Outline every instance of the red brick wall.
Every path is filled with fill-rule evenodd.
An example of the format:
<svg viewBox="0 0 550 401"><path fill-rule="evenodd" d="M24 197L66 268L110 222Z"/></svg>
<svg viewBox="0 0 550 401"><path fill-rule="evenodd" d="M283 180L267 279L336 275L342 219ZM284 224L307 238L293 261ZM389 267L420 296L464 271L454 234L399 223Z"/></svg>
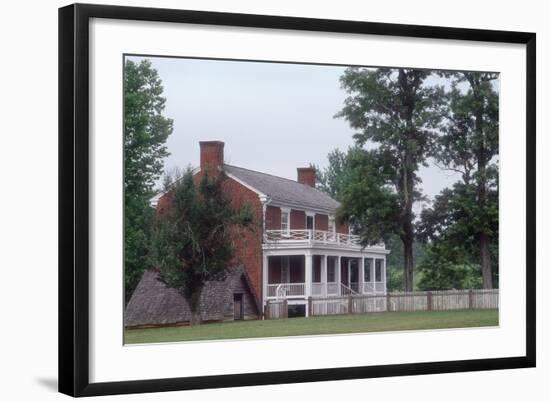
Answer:
<svg viewBox="0 0 550 401"><path fill-rule="evenodd" d="M257 194L232 179L228 178L224 180L224 189L231 199L234 207L239 208L248 203L252 209L254 217L254 231L241 228L236 228L233 235L234 247L234 263L244 265L247 271L254 292L257 297L258 304L261 308L262 292L262 243L261 239L262 231L262 219L263 215L262 206Z"/></svg>
<svg viewBox="0 0 550 401"><path fill-rule="evenodd" d="M266 211L266 230L281 230L281 210L279 207L271 206L267 206ZM301 211L292 209L290 215L290 229L306 229L306 216L304 211ZM328 230L328 215L322 214L315 214L315 229L326 231ZM343 225L342 227L338 227L340 233L347 233L347 225Z"/></svg>
<svg viewBox="0 0 550 401"><path fill-rule="evenodd" d="M345 223L341 224L337 224L336 229L338 233L345 234L349 234L349 225L348 223Z"/></svg>
<svg viewBox="0 0 550 401"><path fill-rule="evenodd" d="M290 213L290 229L295 229L302 230L306 228L306 215L304 211L300 211L292 209Z"/></svg>
<svg viewBox="0 0 550 401"><path fill-rule="evenodd" d="M156 214L157 216L161 215L170 208L173 193L172 192L168 192L161 196L158 201L156 209Z"/></svg>
<svg viewBox="0 0 550 401"><path fill-rule="evenodd" d="M278 207L270 206L268 205L266 209L266 230L280 230L281 228L281 209Z"/></svg>
<svg viewBox="0 0 550 401"><path fill-rule="evenodd" d="M234 259L231 265L244 265L247 271L252 287L252 291L257 298L258 306L261 307L262 293L262 243L261 239L262 231L262 219L263 215L262 206L257 194L230 178L226 178L223 183L224 191L232 201L233 207L239 208L247 204L251 206L254 217L254 222L252 230L236 227L233 230L234 252ZM157 207L157 215L161 214L170 207L172 196L172 192L168 192L159 199ZM199 183L203 174L203 170L193 177L195 184Z"/></svg>
<svg viewBox="0 0 550 401"><path fill-rule="evenodd" d="M315 214L315 229L318 230L327 231L328 229L328 215L319 214Z"/></svg>

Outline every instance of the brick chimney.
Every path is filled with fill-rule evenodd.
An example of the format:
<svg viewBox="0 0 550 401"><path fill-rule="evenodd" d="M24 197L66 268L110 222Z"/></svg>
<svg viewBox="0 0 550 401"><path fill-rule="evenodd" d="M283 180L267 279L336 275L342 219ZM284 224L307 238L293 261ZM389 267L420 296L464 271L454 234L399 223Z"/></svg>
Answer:
<svg viewBox="0 0 550 401"><path fill-rule="evenodd" d="M297 168L297 180L298 182L312 187L315 188L316 178L316 176L315 169L311 167L305 167L301 168Z"/></svg>
<svg viewBox="0 0 550 401"><path fill-rule="evenodd" d="M219 172L223 166L224 162L224 142L220 141L200 141L200 165L201 171L206 172L210 176L216 176Z"/></svg>

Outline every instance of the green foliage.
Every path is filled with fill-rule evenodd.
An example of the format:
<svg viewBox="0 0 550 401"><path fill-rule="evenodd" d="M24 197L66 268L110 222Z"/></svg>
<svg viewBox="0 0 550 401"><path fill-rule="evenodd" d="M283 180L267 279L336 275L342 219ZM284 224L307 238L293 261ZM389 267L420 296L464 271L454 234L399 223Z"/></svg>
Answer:
<svg viewBox="0 0 550 401"><path fill-rule="evenodd" d="M313 165L310 167L314 167L316 171L316 188L326 193L335 199L339 199L342 189L345 174L349 167L348 158L349 160L348 154L353 151L349 149L347 154L338 149L336 149L327 154L328 166L323 171L317 166Z"/></svg>
<svg viewBox="0 0 550 401"><path fill-rule="evenodd" d="M125 112L124 127L124 190L125 212L125 298L128 302L144 270L148 267L147 256L150 243L150 232L155 212L148 206L148 199L152 194L153 187L162 172L163 160L168 154L165 144L167 137L172 133L172 120L162 116L165 100L162 96L163 89L158 74L151 66L150 61L144 60L138 64L128 60L125 65L124 74L124 108Z"/></svg>
<svg viewBox="0 0 550 401"><path fill-rule="evenodd" d="M385 243L386 248L391 251L386 257L386 269L387 280L386 284L388 291L404 291L404 258L403 243L397 235L391 235ZM413 244L413 257L417 267L422 262L425 256L425 247L423 243L416 240ZM413 281L413 290L418 290L420 281L422 280L423 272L416 270Z"/></svg>
<svg viewBox="0 0 550 401"><path fill-rule="evenodd" d="M125 205L125 298L126 302L128 302L134 289L137 285L147 265L146 263L148 251L150 244L150 228L154 219L154 211L145 199L138 197L130 197Z"/></svg>
<svg viewBox="0 0 550 401"><path fill-rule="evenodd" d="M125 179L125 192L126 196L146 195L150 194L157 179L161 176L163 169L163 159L169 155L165 142L173 129L173 120L163 116L166 98L162 97L163 89L161 79L149 60L143 60L139 64L127 59L125 66L124 83L125 130L124 145Z"/></svg>
<svg viewBox="0 0 550 401"><path fill-rule="evenodd" d="M341 206L337 212L337 220L342 221L348 221L352 226L355 234L360 235L362 243L366 245L372 245L388 239L391 234L399 231L399 208L397 196L393 188L389 185L393 172L382 160L376 150L368 151L358 148L349 151L347 157L347 170L342 179L342 183L339 195Z"/></svg>
<svg viewBox="0 0 550 401"><path fill-rule="evenodd" d="M450 243L440 242L429 245L426 249L426 255L422 262L418 265L418 269L422 272L422 278L419 283L419 290L425 290L462 289L475 289L482 288L482 281L479 264L472 263L470 255L460 246L454 246Z"/></svg>
<svg viewBox="0 0 550 401"><path fill-rule="evenodd" d="M176 288L187 300L194 317L192 324L200 322L199 303L201 293L206 281L224 279L229 264L233 256L232 232L244 228L252 229L253 215L250 206L234 209L229 198L224 193L222 185L223 178L209 178L205 173L197 186L193 181L192 173L189 169L182 178L174 181L171 192L171 206L157 220L153 234L151 263L159 269L161 280L169 287Z"/></svg>
<svg viewBox="0 0 550 401"><path fill-rule="evenodd" d="M410 290L414 287L429 288L478 288L480 273L490 270L489 284L483 279L484 288L498 283L498 94L494 83L499 74L468 72L461 73L431 72L423 70L378 68L348 68L341 78L342 87L350 94L337 117L344 117L357 132L354 136L357 147L345 154L337 150L329 154L329 167L319 174L319 187L343 203L337 215L341 219L348 219L365 246L384 240L392 252L388 258L388 288ZM422 212L419 221L413 211L413 203L423 199L417 170L433 161L441 168L461 173L462 181L442 191L431 207ZM447 78L451 83L450 90L424 83L428 77L436 74ZM420 240L427 246L426 257L417 255ZM419 277L413 280L412 273L413 259L419 266ZM403 278L405 285L398 284Z"/></svg>
<svg viewBox="0 0 550 401"><path fill-rule="evenodd" d="M484 289L498 284L498 119L498 94L493 85L498 73L445 73L447 78L453 79L452 89L448 94L448 106L446 112L446 123L442 125L441 133L436 142L434 157L443 168L460 173L463 179L451 188L444 189L436 198L432 207L423 211L418 227L422 239L428 243L428 254L421 268L424 273L423 288L434 288L439 285L443 288L466 288L470 285L477 289L481 276Z"/></svg>
<svg viewBox="0 0 550 401"><path fill-rule="evenodd" d="M350 219L365 244L373 243L396 233L404 242L405 289L412 290L413 280L413 245L415 237L413 203L423 198L418 186L420 179L417 174L421 165L427 166L427 160L434 151L434 143L442 117L445 97L442 87L425 84L426 79L433 74L427 70L378 68L374 69L353 67L347 69L341 79L342 86L349 94L343 109L335 116L345 118L352 128L359 130L354 136L357 146L368 144L375 145L375 150L366 151L354 161L354 173L347 175L343 191L340 216Z"/></svg>
<svg viewBox="0 0 550 401"><path fill-rule="evenodd" d="M423 279L420 285L420 289L439 289L454 288L458 289L482 287L481 266L479 260L478 234L481 226L488 232L493 240L491 250L495 266L493 277L493 283L498 286L498 191L494 187L488 194L488 200L484 208L480 208L477 201L475 188L465 185L462 181L454 184L453 188L443 190L441 194L436 197L432 207L424 210L421 215L421 219L418 225L421 238L426 242L426 255L419 267L423 275Z"/></svg>

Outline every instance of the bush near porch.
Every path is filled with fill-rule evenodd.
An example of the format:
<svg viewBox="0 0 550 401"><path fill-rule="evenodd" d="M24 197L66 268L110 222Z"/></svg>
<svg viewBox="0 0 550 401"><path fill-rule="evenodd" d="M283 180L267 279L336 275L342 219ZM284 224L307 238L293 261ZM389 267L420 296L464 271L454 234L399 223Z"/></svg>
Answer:
<svg viewBox="0 0 550 401"><path fill-rule="evenodd" d="M152 343L198 340L213 340L306 335L335 334L392 331L495 326L499 324L497 309L490 310L430 311L404 312L385 312L350 315L342 315L284 319L280 320L265 320L243 321L204 324L199 326L189 326L137 329L126 329L125 334L125 344Z"/></svg>

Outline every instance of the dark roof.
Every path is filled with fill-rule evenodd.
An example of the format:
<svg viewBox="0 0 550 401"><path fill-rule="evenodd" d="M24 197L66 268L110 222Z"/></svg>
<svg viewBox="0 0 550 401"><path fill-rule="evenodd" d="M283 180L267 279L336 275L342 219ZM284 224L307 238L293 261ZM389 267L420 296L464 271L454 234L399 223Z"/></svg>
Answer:
<svg viewBox="0 0 550 401"><path fill-rule="evenodd" d="M169 288L159 280L159 273L154 270L148 270L144 273L125 310L124 320L127 327L154 325L167 325L191 321L191 313L187 301L175 288ZM207 281L202 291L200 303L201 321L224 320L228 315L232 316L232 297L234 288L246 288L251 297L253 296L250 290L249 283L244 268L236 268L229 271L224 280L216 281Z"/></svg>
<svg viewBox="0 0 550 401"><path fill-rule="evenodd" d="M305 208L320 209L324 211L333 212L340 206L339 202L335 200L328 195L308 185L299 183L292 180L235 166L224 164L224 170L258 191L264 194L276 202L284 205L295 206L301 206Z"/></svg>

